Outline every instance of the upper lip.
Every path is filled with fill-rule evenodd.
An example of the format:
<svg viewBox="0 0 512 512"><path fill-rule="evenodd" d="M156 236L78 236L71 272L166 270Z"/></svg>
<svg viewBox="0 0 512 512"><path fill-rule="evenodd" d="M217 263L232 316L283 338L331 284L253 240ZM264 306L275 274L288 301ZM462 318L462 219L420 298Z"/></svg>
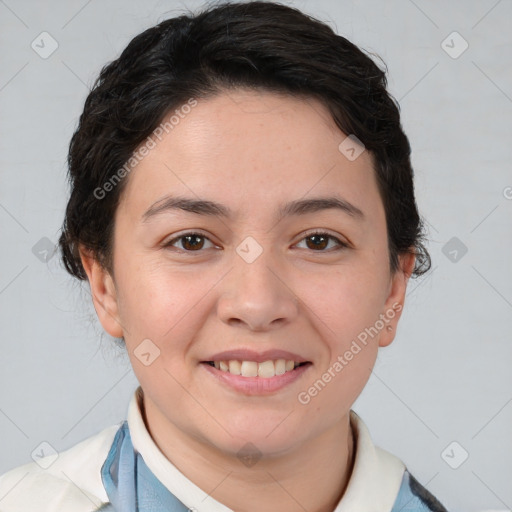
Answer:
<svg viewBox="0 0 512 512"><path fill-rule="evenodd" d="M252 361L260 363L270 360L275 360L279 359L292 360L300 363L309 361L297 354L283 350L268 350L261 352L257 352L253 350L249 349L240 348L217 353L204 360L203 362L236 360L241 361Z"/></svg>

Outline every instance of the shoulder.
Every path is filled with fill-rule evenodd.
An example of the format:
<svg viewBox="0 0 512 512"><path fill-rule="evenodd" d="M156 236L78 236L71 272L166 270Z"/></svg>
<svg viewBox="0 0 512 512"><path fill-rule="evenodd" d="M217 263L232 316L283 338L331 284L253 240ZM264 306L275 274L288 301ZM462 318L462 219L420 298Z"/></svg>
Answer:
<svg viewBox="0 0 512 512"><path fill-rule="evenodd" d="M404 510L409 510L417 512L448 512L438 499L434 496L416 480L412 474L406 469L404 473L400 489L395 503L392 512L396 512Z"/></svg>
<svg viewBox="0 0 512 512"><path fill-rule="evenodd" d="M101 477L101 468L107 456L116 434L125 422L122 422L111 426L59 453L43 456L37 460L14 468L0 476L0 512L32 512L36 509L40 512L90 512L108 501Z"/></svg>

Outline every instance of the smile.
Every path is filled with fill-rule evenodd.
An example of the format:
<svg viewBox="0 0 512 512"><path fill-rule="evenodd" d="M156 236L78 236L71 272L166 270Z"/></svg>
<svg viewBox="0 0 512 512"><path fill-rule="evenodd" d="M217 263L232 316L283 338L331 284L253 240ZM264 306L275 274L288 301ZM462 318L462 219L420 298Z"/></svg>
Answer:
<svg viewBox="0 0 512 512"><path fill-rule="evenodd" d="M296 362L292 360L278 359L276 360L270 360L259 363L254 361L241 361L237 360L221 361L208 361L207 364L225 372L235 375L240 375L244 377L253 377L270 378L281 375L287 372L292 371L297 367L309 363L303 362Z"/></svg>
<svg viewBox="0 0 512 512"><path fill-rule="evenodd" d="M270 360L259 363L252 361L240 361L236 360L222 361L206 361L200 364L207 372L223 385L247 395L258 395L271 393L279 390L297 380L313 364L310 362L295 362L291 360L277 359L279 360Z"/></svg>

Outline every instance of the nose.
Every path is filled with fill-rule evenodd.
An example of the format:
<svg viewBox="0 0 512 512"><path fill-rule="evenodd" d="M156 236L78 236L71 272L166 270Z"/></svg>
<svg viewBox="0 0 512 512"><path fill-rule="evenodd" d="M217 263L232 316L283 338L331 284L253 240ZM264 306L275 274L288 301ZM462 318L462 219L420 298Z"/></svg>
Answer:
<svg viewBox="0 0 512 512"><path fill-rule="evenodd" d="M299 315L299 301L293 290L289 279L284 271L274 264L270 256L265 256L272 251L264 251L253 263L248 263L238 256L234 258L234 267L222 281L220 295L217 307L219 319L230 326L236 326L243 327L252 331L265 331L283 327L294 320Z"/></svg>

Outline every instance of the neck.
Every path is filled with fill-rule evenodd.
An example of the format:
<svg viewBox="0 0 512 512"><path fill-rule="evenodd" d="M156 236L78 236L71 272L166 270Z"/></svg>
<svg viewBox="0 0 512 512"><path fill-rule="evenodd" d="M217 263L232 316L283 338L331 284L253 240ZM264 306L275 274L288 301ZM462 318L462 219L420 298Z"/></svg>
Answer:
<svg viewBox="0 0 512 512"><path fill-rule="evenodd" d="M300 509L312 512L333 512L345 491L352 471L355 455L355 443L348 413L331 428L286 454L279 456L262 456L257 462L244 465L236 455L227 454L199 439L188 435L171 423L165 420L151 402L146 401L141 409L148 431L161 452L191 481L214 499L237 512L258 512L262 510L278 510L282 512L295 512Z"/></svg>

